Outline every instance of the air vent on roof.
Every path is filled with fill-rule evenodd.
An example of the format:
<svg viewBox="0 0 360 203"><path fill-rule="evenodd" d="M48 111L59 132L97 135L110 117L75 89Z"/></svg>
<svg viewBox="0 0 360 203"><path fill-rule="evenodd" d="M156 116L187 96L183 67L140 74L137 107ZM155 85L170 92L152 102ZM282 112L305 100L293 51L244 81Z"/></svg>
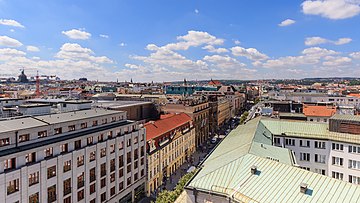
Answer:
<svg viewBox="0 0 360 203"><path fill-rule="evenodd" d="M305 194L308 188L308 184L304 183L301 183L300 186L300 192L304 194Z"/></svg>
<svg viewBox="0 0 360 203"><path fill-rule="evenodd" d="M257 166L253 165L251 168L251 174L255 175L257 171Z"/></svg>

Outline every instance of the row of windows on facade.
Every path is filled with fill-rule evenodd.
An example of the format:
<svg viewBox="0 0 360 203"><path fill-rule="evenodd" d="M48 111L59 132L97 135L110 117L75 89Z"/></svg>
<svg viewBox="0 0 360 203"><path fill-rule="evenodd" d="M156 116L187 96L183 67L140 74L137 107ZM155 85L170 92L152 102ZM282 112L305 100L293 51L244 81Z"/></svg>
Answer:
<svg viewBox="0 0 360 203"><path fill-rule="evenodd" d="M83 194L84 190L83 188L85 184L85 175L83 171L81 174L77 176L77 190L82 189L82 190L78 192L78 202L84 198ZM19 179L15 179L8 182L7 187L7 195L9 195L19 191L20 186ZM107 170L106 163L102 163L100 167L100 187L102 188L106 186L106 174ZM94 181L96 180L96 173L95 167L89 170L89 183L93 183L90 186L90 194L95 193L95 185ZM40 176L38 171L34 173L28 175L28 183L30 187L39 183ZM69 195L72 191L71 182L71 178L64 180L63 185L63 192L64 192L63 196ZM110 183L114 182L116 178L115 177L115 159L110 161ZM48 202L52 202L56 200L51 197L56 196L56 185L55 185L48 188L48 200L50 199L52 200ZM47 168L47 178L50 179L56 176L56 165ZM141 169L140 174L140 178L138 173L134 173L134 183L145 175L144 169ZM122 164L119 168L118 177L120 178L124 178L124 169ZM71 161L68 165L64 166L64 172L71 170ZM123 181L119 183L119 192L124 189L124 183ZM131 177L128 177L126 182L128 186L132 183ZM131 163L127 167L127 173L131 173ZM144 165L144 158L141 159L141 165ZM29 200L31 203L30 199L33 199L33 195L29 195ZM137 169L137 162L135 162L134 169ZM119 160L122 160L123 158L119 156ZM81 193L79 196L79 192Z"/></svg>
<svg viewBox="0 0 360 203"><path fill-rule="evenodd" d="M18 142L20 143L28 141L30 141L30 134L23 134L18 136ZM0 141L0 147L6 146L11 144L10 137L5 137L7 138L1 138ZM48 137L48 131L46 130L42 131L39 131L37 134L39 139L40 138ZM127 134L128 132L132 132L136 130L136 127L134 126L130 126L130 130L129 128L125 128L125 130L124 134ZM63 133L62 127L60 127L54 129L54 135L57 135ZM68 132L75 131L75 125L71 125L69 126L68 127ZM83 129L87 128L87 123L81 123L81 129ZM95 121L93 121L93 126L97 126L98 125L97 120ZM120 131L115 134L119 134L121 132ZM104 124L108 123L107 122L103 123ZM112 121L113 122L117 120Z"/></svg>
<svg viewBox="0 0 360 203"><path fill-rule="evenodd" d="M11 159L6 159L4 162L4 170L11 170L16 168L16 158L9 158ZM26 155L25 156L25 160L26 164L36 163L36 152L33 152ZM50 158L54 156L53 150L53 146L44 150L44 158L46 159ZM69 152L68 147L68 143L60 145L60 153L65 153ZM74 142L75 149L74 147L74 151L75 150L82 148L81 144L81 140L78 140ZM95 160L96 156L96 152L94 152L96 151L90 152L89 160L90 162ZM106 148L102 148L101 150L100 148L100 156L101 158L106 156ZM88 137L87 140L87 144L92 146L93 142L93 137ZM113 145L110 145L110 154L115 153L115 144L111 144ZM122 140L119 144L119 150L122 150L124 148L124 144ZM127 147L131 147L132 142L131 138L127 140ZM145 153L144 150L144 146L141 146L140 152L142 157ZM134 158L139 156L138 155L138 149L134 149ZM133 139L133 143L136 144L138 143L138 136L137 136ZM103 141L103 134L101 134L99 139L98 137L98 141ZM141 141L144 141L145 137L143 133L141 136ZM85 156L82 156L82 163L84 158L83 157ZM110 130L110 134L112 135L112 133ZM78 163L79 161L79 156L78 158Z"/></svg>
<svg viewBox="0 0 360 203"><path fill-rule="evenodd" d="M326 149L326 142L320 141L314 141L314 148L322 149ZM359 153L360 155L360 147L351 145L349 145L348 148L348 152L351 153ZM344 151L343 150L345 145L337 143L332 143L332 150ZM304 147L308 147L312 146L309 144L312 143L308 140L299 140L299 146ZM295 146L295 139L286 138L285 141L285 145L291 146ZM276 144L280 144L280 139L282 138L274 138L275 145Z"/></svg>
<svg viewBox="0 0 360 203"><path fill-rule="evenodd" d="M351 160L348 160L348 168L351 169L359 169L360 171L360 161L353 160L349 159ZM334 157L333 155L332 160L332 165L343 166L344 164L343 158L339 157ZM314 159L315 157L315 162L320 163L326 163L326 155L323 155L315 154ZM300 153L300 160L303 161L310 161L310 153Z"/></svg>
<svg viewBox="0 0 360 203"><path fill-rule="evenodd" d="M190 139L191 137L189 136L188 138L184 137L181 137L176 140L165 147L163 149L163 154L171 156L168 154L172 152L172 150L176 150L177 157L180 153L183 153L184 149L182 148L178 149L178 145L184 144L184 142L188 139L189 139L188 144L190 146L195 143ZM149 161L151 162L153 158L154 160L158 159L159 155L158 153L155 153L151 156L149 156ZM182 146L186 149L189 147L184 145ZM178 151L179 149L180 151L180 152Z"/></svg>
<svg viewBox="0 0 360 203"><path fill-rule="evenodd" d="M351 175L347 176L349 177L348 181L351 183L355 184L359 184L360 186L360 177L355 176ZM332 171L332 178L334 178L338 179L343 180L344 174L340 172ZM319 169L315 168L315 173L322 174L322 175L326 175L326 173L325 169ZM301 167L302 169L310 171L310 168L308 167Z"/></svg>

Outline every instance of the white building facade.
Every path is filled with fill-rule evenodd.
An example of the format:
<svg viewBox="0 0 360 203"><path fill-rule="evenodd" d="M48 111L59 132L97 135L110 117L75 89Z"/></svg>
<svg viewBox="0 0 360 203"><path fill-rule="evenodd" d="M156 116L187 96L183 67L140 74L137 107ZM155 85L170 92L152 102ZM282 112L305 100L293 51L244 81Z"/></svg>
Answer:
<svg viewBox="0 0 360 203"><path fill-rule="evenodd" d="M96 109L98 110L86 110L74 112L22 118L0 121L0 202L8 203L62 202L66 203L75 202L133 202L140 192L144 192L145 184L146 163L145 138L145 129L140 127L134 122L126 120L126 113L122 112Z"/></svg>

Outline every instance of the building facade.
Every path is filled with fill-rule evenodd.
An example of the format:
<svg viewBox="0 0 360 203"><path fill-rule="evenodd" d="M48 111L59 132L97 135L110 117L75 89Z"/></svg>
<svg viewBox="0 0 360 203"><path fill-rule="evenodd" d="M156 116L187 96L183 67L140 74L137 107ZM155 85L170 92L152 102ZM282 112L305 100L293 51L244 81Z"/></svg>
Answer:
<svg viewBox="0 0 360 203"><path fill-rule="evenodd" d="M191 117L195 129L196 141L196 145L197 147L205 143L209 138L209 123L211 118L209 117L210 115L210 108L209 103L205 100L188 99L188 100L179 101L178 103L174 104L165 104L167 105L161 107L163 112L168 113L179 113L183 112L187 114Z"/></svg>
<svg viewBox="0 0 360 203"><path fill-rule="evenodd" d="M20 202L24 203L43 202L92 202L132 202L145 190L145 167L146 163L145 152L145 130L139 127L137 123L127 120L125 112L95 109L33 117L29 117L0 121L0 202L9 203Z"/></svg>
<svg viewBox="0 0 360 203"><path fill-rule="evenodd" d="M148 152L147 160L147 195L149 195L160 187L166 180L168 178L179 169L181 165L187 161L190 162L191 156L195 151L195 130L192 124L191 117L184 113L168 115L164 118L156 121L151 121L145 124L145 126L147 133L147 154Z"/></svg>

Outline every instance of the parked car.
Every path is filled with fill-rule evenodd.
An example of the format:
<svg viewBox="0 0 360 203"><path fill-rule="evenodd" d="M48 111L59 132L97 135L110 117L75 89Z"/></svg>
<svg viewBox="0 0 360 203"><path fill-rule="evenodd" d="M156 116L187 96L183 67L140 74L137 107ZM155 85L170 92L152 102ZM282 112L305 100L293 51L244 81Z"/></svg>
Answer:
<svg viewBox="0 0 360 203"><path fill-rule="evenodd" d="M211 143L214 144L217 142L217 138L215 137L214 136L211 140Z"/></svg>

